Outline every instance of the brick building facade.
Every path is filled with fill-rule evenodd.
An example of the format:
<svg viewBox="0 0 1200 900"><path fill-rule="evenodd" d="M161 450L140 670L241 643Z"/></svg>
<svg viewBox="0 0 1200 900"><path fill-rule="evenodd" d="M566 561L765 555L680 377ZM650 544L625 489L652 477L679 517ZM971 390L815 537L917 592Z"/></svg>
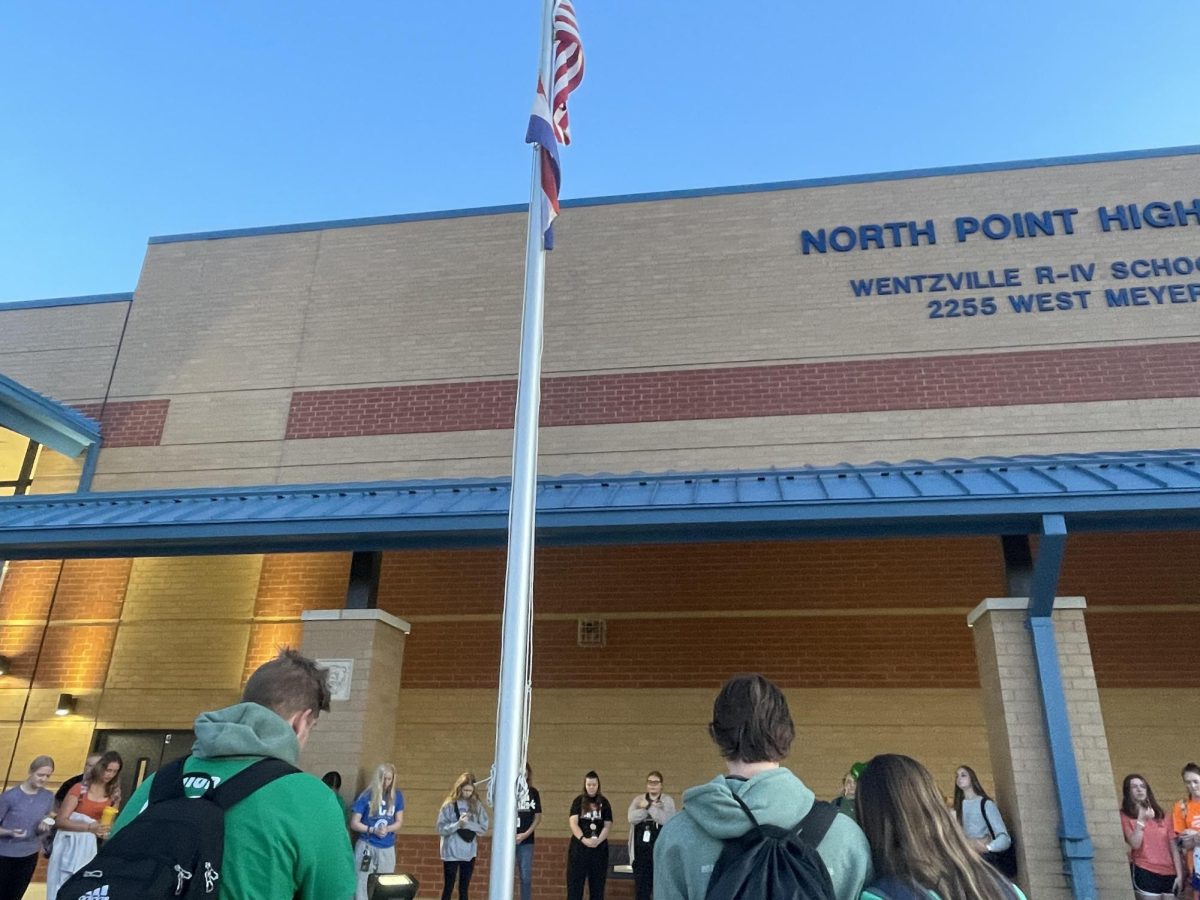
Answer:
<svg viewBox="0 0 1200 900"><path fill-rule="evenodd" d="M564 213L548 273L541 449L543 474L722 471L931 459L1152 450L1196 446L1200 422L1200 308L1187 285L1200 284L1200 212L1169 227L1104 228L1098 210L1136 203L1194 204L1197 150L582 202ZM508 475L522 276L523 210L512 208L152 239L133 295L0 306L0 372L99 421L103 440L92 489L114 491L494 477ZM1018 832L1035 818L1020 765L996 741L995 659L1023 640L999 612L988 612L987 645L966 618L984 599L1006 596L1005 558L996 536L747 540L734 529L722 541L551 545L538 550L531 760L548 813L538 839L538 898L560 896L569 804L586 770L597 768L619 818L649 769L663 769L672 795L719 769L704 732L714 688L733 671L760 670L788 689L800 732L791 762L820 795L832 796L850 762L892 749L922 758L949 794L955 765L968 762L1019 811ZM372 688L343 709L308 762L316 772L339 767L358 785L378 755L394 760L409 805L398 857L429 883L439 879L433 826L439 801L459 771L491 766L505 552L495 547L385 551L376 606L410 628L403 636L376 622L338 625L348 637L328 637L307 613L345 608L351 553L264 554L249 546L243 555L10 562L0 585L0 652L14 663L0 683L0 749L12 784L35 753L54 754L64 778L104 731L188 729L196 712L234 702L248 673L283 644L364 649L355 670ZM1058 594L1086 598L1086 611L1063 611L1063 664L1092 685L1073 712L1101 733L1102 759L1113 779L1140 770L1163 798L1175 794L1180 764L1196 756L1186 709L1198 678L1173 660L1196 608L1200 534L1141 530L1072 537ZM800 233L905 221L936 223L937 243L806 253ZM961 219L1073 208L1073 231L998 239L955 232ZM1099 879L1115 883L1122 863L1114 792L1094 786L1087 799ZM28 493L75 491L83 462L43 448ZM961 284L1011 283L968 293L995 300L994 313L946 315L968 292L933 290L933 275ZM1038 898L1069 895L1052 857L1025 860ZM604 620L604 646L580 646L579 620ZM1167 268L1136 278L1113 264L1165 259ZM74 716L54 717L54 700L64 690L79 698ZM898 293L895 285L920 274L924 290ZM368 720L387 717L385 740Z"/></svg>

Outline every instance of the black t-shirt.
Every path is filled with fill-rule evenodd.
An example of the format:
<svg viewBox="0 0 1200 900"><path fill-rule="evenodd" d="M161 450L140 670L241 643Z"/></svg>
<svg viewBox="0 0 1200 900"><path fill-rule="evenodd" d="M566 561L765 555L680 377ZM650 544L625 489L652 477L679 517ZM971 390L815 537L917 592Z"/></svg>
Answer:
<svg viewBox="0 0 1200 900"><path fill-rule="evenodd" d="M588 802L585 807L585 796L581 794L574 799L569 815L578 817L578 823L584 837L596 837L601 833L606 822L611 823L613 819L612 809L607 799L600 795L594 798L586 798Z"/></svg>
<svg viewBox="0 0 1200 900"><path fill-rule="evenodd" d="M532 826L535 815L542 812L542 808L539 791L531 785L528 789L528 800L523 802L519 801L517 810L518 815L516 833L522 833L526 831ZM524 843L534 844L536 832L527 838Z"/></svg>

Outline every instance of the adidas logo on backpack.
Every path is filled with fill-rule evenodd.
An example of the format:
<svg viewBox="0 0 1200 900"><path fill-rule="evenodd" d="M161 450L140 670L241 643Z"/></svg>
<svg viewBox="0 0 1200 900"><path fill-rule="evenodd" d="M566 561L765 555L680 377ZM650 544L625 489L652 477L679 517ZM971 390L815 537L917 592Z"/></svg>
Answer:
<svg viewBox="0 0 1200 900"><path fill-rule="evenodd" d="M218 900L224 844L224 817L227 810L266 784L299 770L280 759L264 758L217 786L211 786L199 797L189 798L185 792L182 758L166 765L154 776L147 808L109 839L89 866L71 876L58 891L57 900L161 900L184 897ZM188 780L194 784L201 778L211 785L214 780L201 773L189 773Z"/></svg>

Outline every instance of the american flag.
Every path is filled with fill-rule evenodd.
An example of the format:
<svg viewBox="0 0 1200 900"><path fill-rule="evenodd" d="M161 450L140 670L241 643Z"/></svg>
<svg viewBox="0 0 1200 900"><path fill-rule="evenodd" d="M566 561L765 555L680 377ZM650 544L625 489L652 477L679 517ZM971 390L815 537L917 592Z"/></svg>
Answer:
<svg viewBox="0 0 1200 900"><path fill-rule="evenodd" d="M526 136L526 142L538 145L540 158L542 197L540 207L540 218L544 249L551 250L554 244L553 221L558 214L561 177L557 144L570 145L570 135L567 99L572 91L581 83L584 73L584 56L573 7L568 0L555 0L552 17L552 41L553 103L548 99L544 84L539 76L537 93Z"/></svg>

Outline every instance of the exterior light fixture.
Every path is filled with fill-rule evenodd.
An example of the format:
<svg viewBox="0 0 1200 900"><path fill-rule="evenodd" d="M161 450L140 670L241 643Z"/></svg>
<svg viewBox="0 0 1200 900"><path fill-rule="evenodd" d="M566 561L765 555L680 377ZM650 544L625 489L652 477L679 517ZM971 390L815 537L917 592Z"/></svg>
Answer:
<svg viewBox="0 0 1200 900"><path fill-rule="evenodd" d="M369 878L369 890L368 895L371 900L414 900L419 886L418 880L410 874L398 873L394 874L372 875Z"/></svg>
<svg viewBox="0 0 1200 900"><path fill-rule="evenodd" d="M65 716L74 713L76 706L77 698L69 693L61 693L58 698L55 713L56 716Z"/></svg>

